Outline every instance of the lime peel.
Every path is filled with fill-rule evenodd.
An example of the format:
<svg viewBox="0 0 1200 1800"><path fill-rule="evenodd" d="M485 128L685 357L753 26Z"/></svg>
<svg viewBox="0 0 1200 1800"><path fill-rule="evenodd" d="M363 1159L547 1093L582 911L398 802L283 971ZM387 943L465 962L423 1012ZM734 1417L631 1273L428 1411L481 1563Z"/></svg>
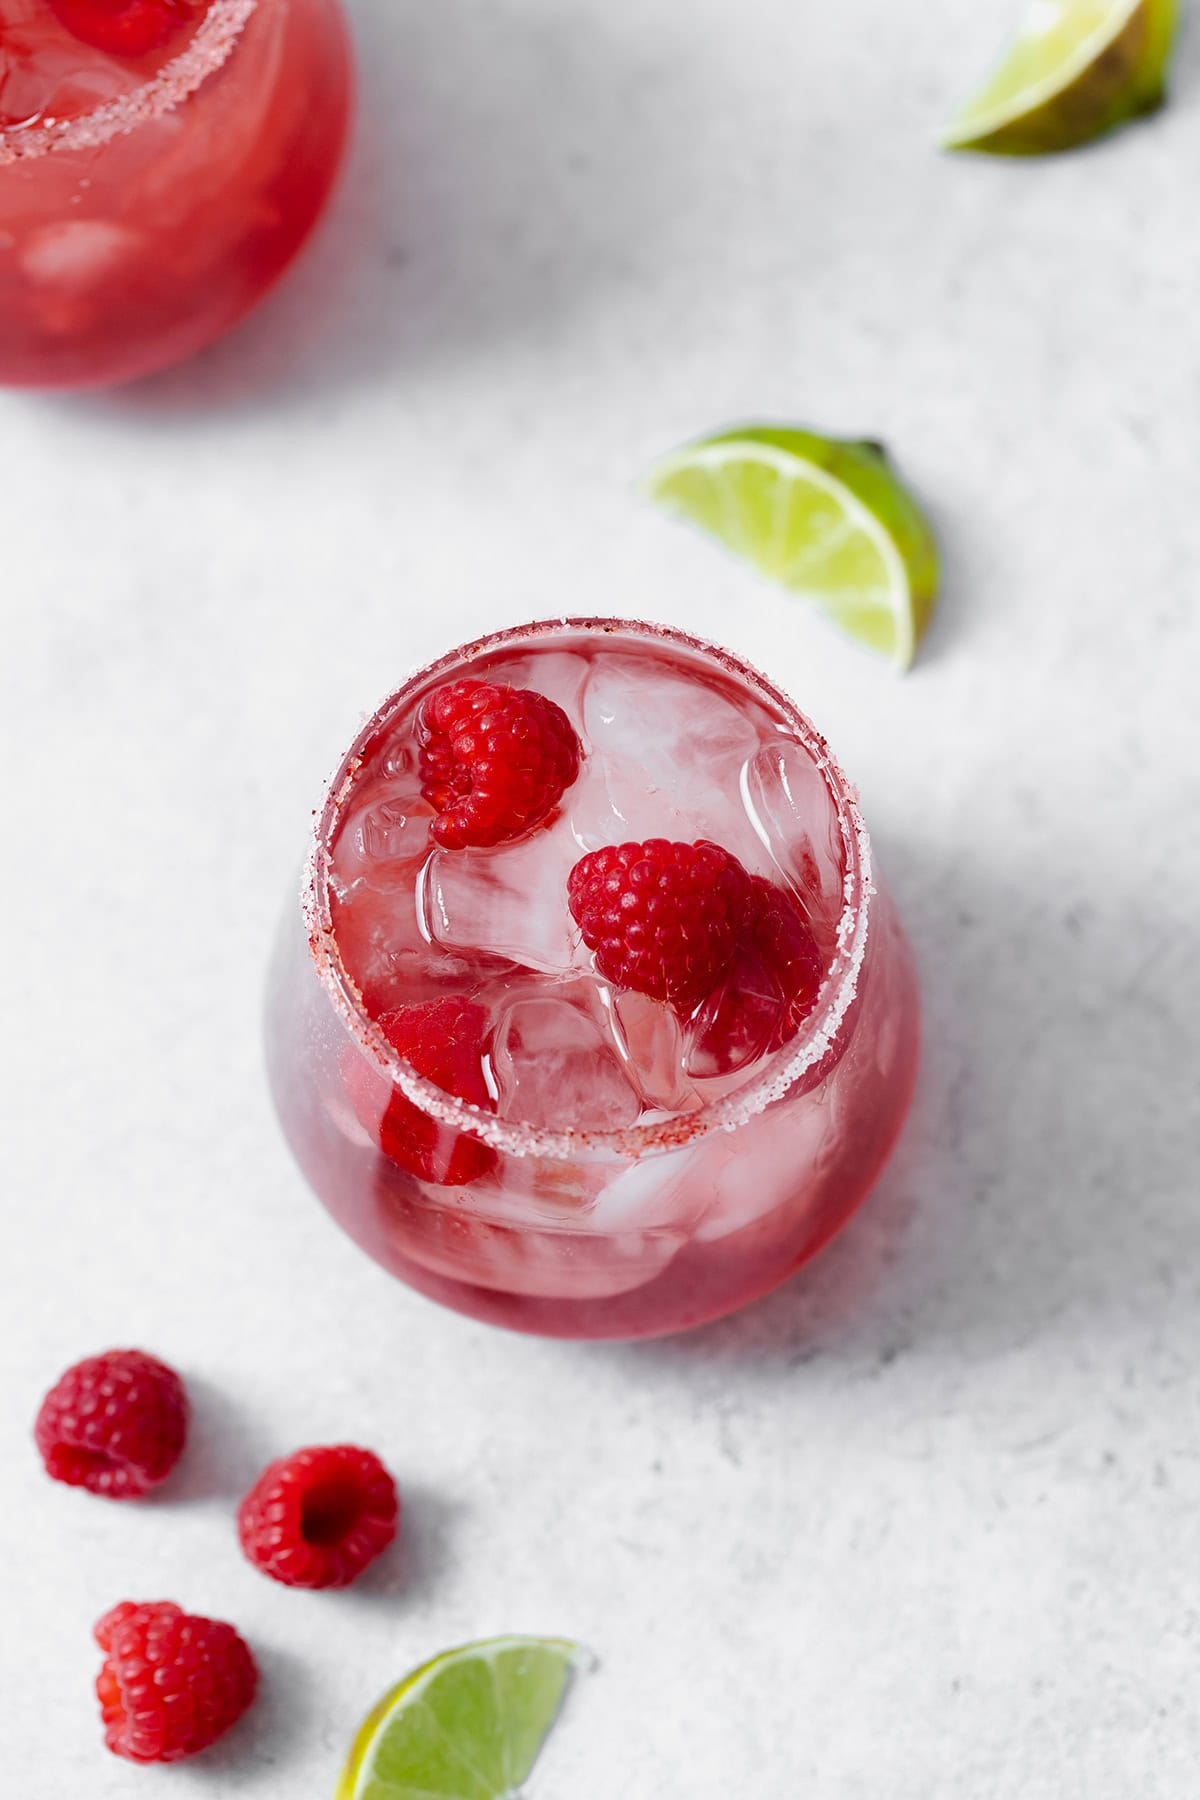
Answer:
<svg viewBox="0 0 1200 1800"><path fill-rule="evenodd" d="M1086 144L1130 120L1156 110L1163 103L1178 17L1178 0L1031 0L1026 20L991 75L948 125L941 139L943 148L1015 156L1050 154Z"/></svg>
<svg viewBox="0 0 1200 1800"><path fill-rule="evenodd" d="M528 1776L561 1709L573 1672L589 1660L580 1647L566 1640L512 1636L468 1644L440 1654L409 1673L382 1697L360 1725L339 1780L334 1800L512 1800Z"/></svg>
<svg viewBox="0 0 1200 1800"><path fill-rule="evenodd" d="M848 634L891 659L896 668L908 668L931 613L940 575L937 551L930 523L877 442L832 437L794 427L754 424L700 439L669 455L653 468L643 486L649 498L714 536L769 579L811 600Z"/></svg>

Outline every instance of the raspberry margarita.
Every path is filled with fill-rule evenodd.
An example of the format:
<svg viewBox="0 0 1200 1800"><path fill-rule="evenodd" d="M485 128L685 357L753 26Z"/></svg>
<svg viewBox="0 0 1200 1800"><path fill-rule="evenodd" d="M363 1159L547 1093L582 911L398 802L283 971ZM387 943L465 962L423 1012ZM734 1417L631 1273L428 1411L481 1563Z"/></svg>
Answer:
<svg viewBox="0 0 1200 1800"><path fill-rule="evenodd" d="M0 0L0 382L62 388L128 380L187 356L218 335L261 297L298 251L327 199L344 144L350 92L350 54L339 0Z"/></svg>
<svg viewBox="0 0 1200 1800"><path fill-rule="evenodd" d="M483 1319L549 1335L637 1337L679 1330L730 1311L784 1280L828 1240L869 1190L901 1126L915 1074L919 1012L911 957L886 895L872 884L869 846L853 796L816 731L769 682L731 656L667 630L622 621L572 621L513 630L454 653L395 693L367 724L337 774L321 814L300 917L286 918L271 981L267 1050L276 1104L298 1160L333 1215L384 1266L428 1295Z"/></svg>

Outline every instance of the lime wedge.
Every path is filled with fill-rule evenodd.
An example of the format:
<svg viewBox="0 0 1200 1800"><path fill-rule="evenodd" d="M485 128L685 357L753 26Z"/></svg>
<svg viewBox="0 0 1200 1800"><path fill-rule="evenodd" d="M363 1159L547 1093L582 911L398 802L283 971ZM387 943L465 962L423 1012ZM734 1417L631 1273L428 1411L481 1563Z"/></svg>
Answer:
<svg viewBox="0 0 1200 1800"><path fill-rule="evenodd" d="M793 428L750 426L696 441L661 461L645 482L649 497L712 534L769 578L810 599L848 634L903 668L908 666L931 613L938 582L938 558L932 531L917 503L899 479L880 444L832 438Z"/></svg>
<svg viewBox="0 0 1200 1800"><path fill-rule="evenodd" d="M951 122L942 137L943 148L1009 155L1037 155L1071 149L1161 105L1177 19L1177 0L1031 0L1025 22L996 70Z"/></svg>
<svg viewBox="0 0 1200 1800"><path fill-rule="evenodd" d="M503 1800L516 1794L529 1774L560 1709L570 1675L579 1655L578 1647L566 1641L514 1636L476 1643L442 1654L409 1674L384 1696L360 1727L340 1779L334 1800Z"/></svg>

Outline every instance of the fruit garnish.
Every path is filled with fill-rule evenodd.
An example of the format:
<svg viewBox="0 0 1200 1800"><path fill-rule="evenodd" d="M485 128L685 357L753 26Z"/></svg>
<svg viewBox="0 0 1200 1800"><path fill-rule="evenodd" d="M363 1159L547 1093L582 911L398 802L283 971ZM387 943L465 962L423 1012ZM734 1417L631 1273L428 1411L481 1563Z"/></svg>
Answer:
<svg viewBox="0 0 1200 1800"><path fill-rule="evenodd" d="M880 444L834 438L800 429L755 425L700 439L662 460L645 482L648 497L719 539L769 579L810 600L847 634L906 669L931 615L940 575L933 530Z"/></svg>
<svg viewBox="0 0 1200 1800"><path fill-rule="evenodd" d="M252 1704L258 1685L258 1670L248 1646L230 1624L187 1614L173 1602L123 1603L110 1610L96 1625L94 1635L106 1657L96 1683L107 1747L116 1755L138 1763L175 1762L204 1751L231 1728Z"/></svg>
<svg viewBox="0 0 1200 1800"><path fill-rule="evenodd" d="M797 903L783 889L758 875L751 877L751 897L735 953L719 989L707 1001L692 1023L686 1062L688 1073L695 1077L727 1075L745 1068L759 1057L773 1053L794 1037L815 1006L824 972L820 951L811 927Z"/></svg>
<svg viewBox="0 0 1200 1800"><path fill-rule="evenodd" d="M114 56L136 58L166 44L175 33L204 10L209 0L50 0L51 8L62 24L80 41Z"/></svg>
<svg viewBox="0 0 1200 1800"><path fill-rule="evenodd" d="M35 1440L48 1474L55 1480L113 1499L138 1499L165 1480L181 1456L187 1432L188 1402L181 1378L164 1363L138 1350L113 1350L83 1360L65 1372L41 1403L35 1426Z"/></svg>
<svg viewBox="0 0 1200 1800"><path fill-rule="evenodd" d="M750 878L738 860L719 846L703 840L690 844L654 839L603 848L581 857L568 876L568 904L586 945L593 951L597 970L610 981L668 1004L683 1018L714 991L731 960L750 901Z"/></svg>
<svg viewBox="0 0 1200 1800"><path fill-rule="evenodd" d="M579 772L581 746L568 718L558 705L535 691L467 679L436 688L422 703L418 720L422 793L439 814L430 829L442 847L491 846L517 838L545 823Z"/></svg>
<svg viewBox="0 0 1200 1800"><path fill-rule="evenodd" d="M812 929L796 901L780 887L759 876L753 876L750 914L745 935L747 943L778 979L785 1006L766 1048L773 1051L793 1037L815 1006L824 972L821 955Z"/></svg>
<svg viewBox="0 0 1200 1800"><path fill-rule="evenodd" d="M695 1077L727 1075L778 1049L795 1035L817 1001L824 970L816 939L801 907L787 892L762 876L749 874L738 860L717 845L702 841L690 845L651 840L643 844L624 844L589 853L574 866L568 880L568 904L600 974L621 988L664 1002L689 1023L687 1069Z"/></svg>
<svg viewBox="0 0 1200 1800"><path fill-rule="evenodd" d="M1032 0L1024 23L993 73L950 122L941 139L944 148L1014 156L1054 153L1077 147L1161 106L1177 20L1177 0Z"/></svg>
<svg viewBox="0 0 1200 1800"><path fill-rule="evenodd" d="M305 1448L268 1465L241 1503L237 1521L240 1544L249 1561L262 1572L285 1586L309 1589L343 1588L351 1584L395 1539L400 1508L394 1480L376 1454L351 1445Z"/></svg>
<svg viewBox="0 0 1200 1800"><path fill-rule="evenodd" d="M496 1152L480 1141L446 1126L421 1110L351 1046L343 1059L343 1078L356 1115L387 1157L424 1181L443 1186L464 1186L493 1170ZM417 1003L383 1013L377 1024L393 1048L422 1076L453 1096L490 1112L496 1108L484 1076L483 1059L491 1030L488 1010L464 997L455 995Z"/></svg>
<svg viewBox="0 0 1200 1800"><path fill-rule="evenodd" d="M361 1725L337 1787L335 1800L513 1800L528 1777L561 1708L570 1677L580 1655L578 1647L564 1640L513 1636L470 1644L440 1655L408 1675L385 1695Z"/></svg>

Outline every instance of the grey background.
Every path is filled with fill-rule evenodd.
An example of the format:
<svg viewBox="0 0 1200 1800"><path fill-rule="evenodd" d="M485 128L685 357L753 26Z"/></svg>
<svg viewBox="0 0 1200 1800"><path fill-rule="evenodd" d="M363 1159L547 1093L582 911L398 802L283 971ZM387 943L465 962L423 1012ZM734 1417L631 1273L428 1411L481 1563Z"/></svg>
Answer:
<svg viewBox="0 0 1200 1800"><path fill-rule="evenodd" d="M1193 1789L1200 1744L1197 1104L1197 675L1200 45L1186 36L1172 110L1086 154L1027 166L939 157L934 133L1005 35L1011 1L443 0L360 0L361 130L334 216L311 255L270 307L200 362L121 396L0 399L4 597L6 1243L1 1338L6 1643L0 1762L24 1798L326 1794L359 1713L406 1667L459 1638L514 1628L574 1633L603 1658L546 1758L538 1793L577 1800L793 1800L1175 1800ZM789 1291L694 1339L635 1349L521 1341L446 1315L391 1283L331 1228L289 1164L263 1094L257 1024L267 944L323 779L366 709L413 664L485 627L567 609L657 616L737 646L797 693L855 776L924 972L928 1049L913 1122L876 1197L840 1242ZM933 510L945 545L945 600L916 672L903 682L633 495L651 459L690 434L751 414L886 437ZM93 1617L121 1597L169 1597L238 1622L262 1657L264 1701L235 1737L194 1768L138 1772L103 1755L91 1698ZM408 1497L404 1547L344 1597L287 1594L240 1561L231 1508L263 1460L300 1443L349 1437L378 1447ZM27 1438L39 1394L67 1362L112 1342L144 1343L182 1368L197 1403L193 1450L161 1501L122 1511L47 1484Z"/></svg>

